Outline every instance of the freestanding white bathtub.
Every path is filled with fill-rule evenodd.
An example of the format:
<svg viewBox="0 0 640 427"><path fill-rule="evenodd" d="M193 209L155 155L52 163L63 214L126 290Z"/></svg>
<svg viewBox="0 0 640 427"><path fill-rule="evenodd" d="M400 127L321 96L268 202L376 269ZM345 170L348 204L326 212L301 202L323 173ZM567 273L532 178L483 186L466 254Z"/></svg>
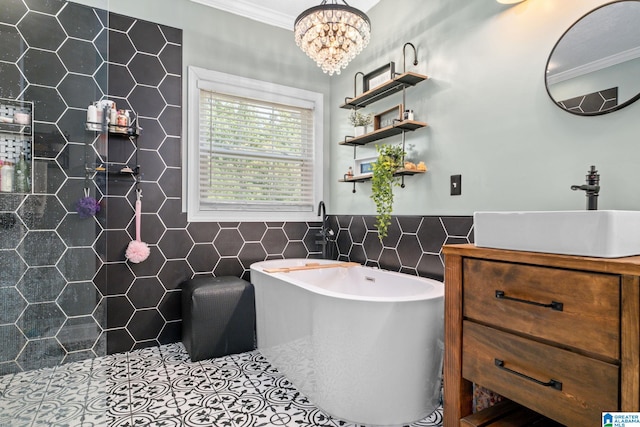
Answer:
<svg viewBox="0 0 640 427"><path fill-rule="evenodd" d="M275 273L266 273L264 269L299 266L309 263L336 263L324 260L289 259L258 262L251 265L251 281L255 288L258 348L273 365L316 405L330 414L343 420L370 425L395 425L411 423L427 416L436 409L440 401L443 346L444 287L442 283L434 280L361 266L329 268Z"/></svg>

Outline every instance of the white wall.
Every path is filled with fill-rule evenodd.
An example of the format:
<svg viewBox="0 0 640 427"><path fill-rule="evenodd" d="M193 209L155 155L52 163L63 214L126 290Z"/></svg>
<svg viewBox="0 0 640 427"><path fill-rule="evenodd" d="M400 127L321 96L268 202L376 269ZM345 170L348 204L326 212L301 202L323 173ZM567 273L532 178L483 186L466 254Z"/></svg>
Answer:
<svg viewBox="0 0 640 427"><path fill-rule="evenodd" d="M341 76L332 80L332 94L336 103L353 94L353 74L358 71L368 72L391 60L401 65L404 42L413 42L419 49L419 70L432 78L410 90L408 106L415 110L417 118L426 120L431 127L415 132L407 141L417 146L429 169L426 175L406 178L406 188L396 190L394 214L470 214L476 210L540 210L583 209L586 203L584 194L569 190L570 184L582 184L590 164L596 165L601 175L600 209L640 209L639 173L640 165L640 102L613 113L596 117L579 117L563 111L551 102L544 87L544 72L548 56L558 38L581 16L609 0L530 0L512 7L499 4L494 0L383 0L369 12L373 27L372 42ZM328 205L332 213L353 214L372 214L375 208L369 197L371 184L357 184L357 194L351 194L352 185L336 182L351 162L352 149L336 145L350 129L346 119L347 112L332 106L331 199ZM462 173L462 196L449 196L449 176ZM385 106L375 104L366 109L383 111Z"/></svg>

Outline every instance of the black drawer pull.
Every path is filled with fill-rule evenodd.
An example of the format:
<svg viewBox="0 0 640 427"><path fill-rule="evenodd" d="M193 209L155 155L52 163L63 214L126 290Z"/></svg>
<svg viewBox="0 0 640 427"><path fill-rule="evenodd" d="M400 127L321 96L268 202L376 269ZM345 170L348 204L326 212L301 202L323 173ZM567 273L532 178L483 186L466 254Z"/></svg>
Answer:
<svg viewBox="0 0 640 427"><path fill-rule="evenodd" d="M551 387L557 390L562 390L562 382L552 379L547 382L543 382L534 378L521 373L511 369L504 367L504 361L496 358L494 361L495 364L498 368L513 374L520 377L531 381L537 384L547 387Z"/></svg>
<svg viewBox="0 0 640 427"><path fill-rule="evenodd" d="M556 311L563 311L563 303L561 302L552 301L550 304L546 304L517 298L506 296L504 291L500 290L495 290L495 297L499 299L509 300L528 304L542 307L549 308Z"/></svg>

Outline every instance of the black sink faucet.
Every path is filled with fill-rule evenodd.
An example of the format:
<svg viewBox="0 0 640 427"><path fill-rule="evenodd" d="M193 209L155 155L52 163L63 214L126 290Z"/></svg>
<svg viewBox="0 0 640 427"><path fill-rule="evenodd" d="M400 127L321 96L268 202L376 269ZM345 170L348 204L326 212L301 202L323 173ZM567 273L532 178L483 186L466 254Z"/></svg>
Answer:
<svg viewBox="0 0 640 427"><path fill-rule="evenodd" d="M572 185L571 188L573 190L581 190L586 192L587 202L587 210L597 210L597 199L599 194L600 188L599 184L600 176L597 172L596 168L592 165L586 176L586 185Z"/></svg>

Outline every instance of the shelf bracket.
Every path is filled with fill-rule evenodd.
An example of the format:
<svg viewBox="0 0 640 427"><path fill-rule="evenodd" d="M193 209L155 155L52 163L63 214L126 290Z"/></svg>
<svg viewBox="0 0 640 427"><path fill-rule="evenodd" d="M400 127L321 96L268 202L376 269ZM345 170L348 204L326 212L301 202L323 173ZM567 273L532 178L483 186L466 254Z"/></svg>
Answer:
<svg viewBox="0 0 640 427"><path fill-rule="evenodd" d="M417 55L417 51L416 47L412 43L408 42L404 44L403 49L403 73L407 72L406 71L406 47L409 46L413 49L414 57L413 65L415 66L418 65ZM402 102L403 108L407 108L406 103L406 86L402 86Z"/></svg>
<svg viewBox="0 0 640 427"><path fill-rule="evenodd" d="M85 187L87 187L88 182L94 179L94 178L98 171L100 171L102 167L104 166L100 165L94 168L89 166L86 162L85 164Z"/></svg>
<svg viewBox="0 0 640 427"><path fill-rule="evenodd" d="M364 73L360 71L359 71L355 73L354 78L354 98L358 97L357 96L357 77L358 75L362 75L364 78Z"/></svg>
<svg viewBox="0 0 640 427"><path fill-rule="evenodd" d="M412 43L408 42L403 46L403 73L406 72L406 47L410 45L413 49L414 55L414 60L413 64L414 66L418 65L417 54L417 49Z"/></svg>

